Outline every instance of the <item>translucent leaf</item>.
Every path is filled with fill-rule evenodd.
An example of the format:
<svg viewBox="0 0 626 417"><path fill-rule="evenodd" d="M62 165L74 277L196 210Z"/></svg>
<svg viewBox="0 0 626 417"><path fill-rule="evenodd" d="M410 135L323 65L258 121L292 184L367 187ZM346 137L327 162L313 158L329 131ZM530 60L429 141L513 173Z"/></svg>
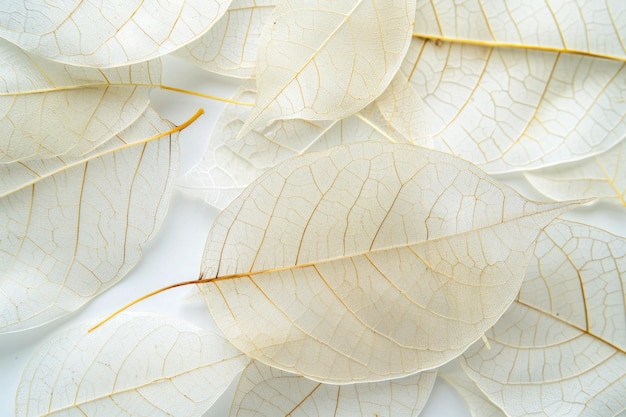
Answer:
<svg viewBox="0 0 626 417"><path fill-rule="evenodd" d="M176 54L195 63L204 69L227 76L246 78L251 76L255 73L258 42L262 28L270 16L278 0L233 0L225 15L202 37L177 50Z"/></svg>
<svg viewBox="0 0 626 417"><path fill-rule="evenodd" d="M59 155L73 156L83 155L132 124L148 107L150 87L133 84L159 84L161 76L161 62L157 60L121 68L102 70L59 64L29 55L7 42L0 40L0 61L4 62L0 69L0 163L53 157Z"/></svg>
<svg viewBox="0 0 626 417"><path fill-rule="evenodd" d="M597 197L611 203L626 206L626 141L622 140L619 144L601 154L590 157L574 163L562 164L524 174L530 183L538 190L550 198L557 200L562 200L574 198L580 198Z"/></svg>
<svg viewBox="0 0 626 417"><path fill-rule="evenodd" d="M231 408L230 417L259 416L337 416L417 416L426 403L436 379L436 372L425 372L399 379L379 382L348 385L334 385L324 384L266 366L254 360L245 369L240 380Z"/></svg>
<svg viewBox="0 0 626 417"><path fill-rule="evenodd" d="M200 287L215 320L228 339L241 350L264 363L323 382L377 381L434 368L460 354L492 325L514 299L532 253L539 230L571 205L561 203L543 205L528 201L466 162L451 156L409 145L363 142L292 158L263 175L217 217L207 241L201 274L208 282Z"/></svg>
<svg viewBox="0 0 626 417"><path fill-rule="evenodd" d="M598 2L589 2L584 0L535 2L529 3L493 0L466 0L452 3L444 0L418 0L415 24L415 32L420 36L430 36L498 44L506 46L518 46L602 56L624 60L626 56L626 50L623 40L626 35L625 20L626 4L620 1Z"/></svg>
<svg viewBox="0 0 626 417"><path fill-rule="evenodd" d="M402 69L425 102L425 107L436 149L451 153L473 162L489 172L506 172L547 166L588 157L608 149L620 141L626 134L626 101L622 99L621 89L626 79L625 63L581 55L531 50L513 49L456 43L444 43L415 39L410 48Z"/></svg>
<svg viewBox="0 0 626 417"><path fill-rule="evenodd" d="M115 318L94 332L88 333L85 325L71 328L49 339L32 357L23 374L16 396L16 415L27 417L34 416L134 416L173 416L182 417L201 416L225 390L233 379L248 364L248 359L220 336L196 327L182 320L145 314L141 315L124 314Z"/></svg>
<svg viewBox="0 0 626 417"><path fill-rule="evenodd" d="M57 173L0 199L0 224L5 225L0 231L0 331L15 331L44 324L76 309L121 279L140 258L142 245L158 228L165 214L178 162L178 141L167 137L132 147L88 161ZM161 119L153 110L121 134L121 140L130 141L151 136L171 128L171 124Z"/></svg>
<svg viewBox="0 0 626 417"><path fill-rule="evenodd" d="M546 228L538 240L534 258L521 289L518 299L491 330L486 333L491 346L490 350L480 346L480 342L465 353L460 361L465 371L491 399L510 415L589 416L613 416L626 409L626 291L626 240L591 226L567 222L556 222Z"/></svg>
<svg viewBox="0 0 626 417"><path fill-rule="evenodd" d="M259 93L255 107L242 127L241 136L253 129L265 127L277 119L331 120L345 117L365 107L385 90L398 70L410 43L416 4L412 1L395 2L391 0L361 0L350 2L319 1L313 4L304 0L283 0L277 5L262 32L258 47L257 70L257 84Z"/></svg>
<svg viewBox="0 0 626 417"><path fill-rule="evenodd" d="M8 2L0 13L0 36L28 51L55 61L81 66L104 67L120 66L156 58L171 52L200 37L224 14L231 0L179 0L163 2L154 0L114 0L101 3L97 2L74 0L55 4L42 0Z"/></svg>
<svg viewBox="0 0 626 417"><path fill-rule="evenodd" d="M248 185L269 168L290 157L312 151L328 149L336 145L365 140L409 142L425 146L432 144L424 114L422 101L402 74L398 74L386 91L358 114L336 121L278 120L265 129L255 129L240 139L235 139L251 108L233 104L227 105L217 122L203 159L186 174L182 187L190 193L202 198L208 203L221 209L227 206ZM254 80L246 80L233 99L251 103L256 97Z"/></svg>
<svg viewBox="0 0 626 417"><path fill-rule="evenodd" d="M463 371L456 360L446 364L438 369L438 375L451 385L463 399L465 403L468 407L472 417L505 417L504 412L493 403L489 399L467 375Z"/></svg>

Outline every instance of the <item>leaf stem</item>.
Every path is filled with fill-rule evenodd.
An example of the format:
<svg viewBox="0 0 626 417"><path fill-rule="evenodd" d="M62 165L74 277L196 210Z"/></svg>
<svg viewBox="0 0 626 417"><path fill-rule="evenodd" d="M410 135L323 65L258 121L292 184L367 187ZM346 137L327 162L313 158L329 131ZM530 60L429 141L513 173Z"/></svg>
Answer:
<svg viewBox="0 0 626 417"><path fill-rule="evenodd" d="M181 282L177 283L155 290L140 297L136 299L116 310L88 330L88 332L92 332L117 315L136 304L144 300L153 296L171 289L183 286L197 284L206 283L208 279L196 279L196 280Z"/></svg>
<svg viewBox="0 0 626 417"><path fill-rule="evenodd" d="M519 49L558 53L563 53L587 56L597 58L609 59L615 61L626 62L626 57L599 53L588 51L570 49L562 47L563 48L538 45L532 45L511 43L495 41L472 39L467 39L418 33L413 33L413 37L422 39L428 41L433 41L437 44L443 42L488 47L493 47Z"/></svg>
<svg viewBox="0 0 626 417"><path fill-rule="evenodd" d="M175 87L163 85L159 85L160 89L177 92L196 96L224 102L237 105L248 106L253 106L255 103L242 102L217 96L210 95L188 90L182 89Z"/></svg>
<svg viewBox="0 0 626 417"><path fill-rule="evenodd" d="M172 134L181 131L187 127L200 117L204 112L203 108L199 108L194 115L180 125L163 132L157 134L140 140L128 143L93 154L87 157L65 165L44 175L23 183L17 187L3 194L0 194L0 198L4 197L19 190L32 185L44 179L66 170L86 163L90 161L107 155L130 147L140 145Z"/></svg>

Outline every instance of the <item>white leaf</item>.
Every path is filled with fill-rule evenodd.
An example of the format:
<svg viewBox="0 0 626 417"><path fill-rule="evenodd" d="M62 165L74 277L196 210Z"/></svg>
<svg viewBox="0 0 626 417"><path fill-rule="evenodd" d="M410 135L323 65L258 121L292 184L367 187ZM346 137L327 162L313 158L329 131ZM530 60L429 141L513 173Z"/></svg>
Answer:
<svg viewBox="0 0 626 417"><path fill-rule="evenodd" d="M414 39L402 69L425 102L425 108L435 143L435 148L467 159L489 172L504 172L535 168L581 159L601 152L614 145L626 135L626 102L622 97L623 85L626 81L626 63L580 55L532 50L513 49L451 43L443 43Z"/></svg>
<svg viewBox="0 0 626 417"><path fill-rule="evenodd" d="M415 25L416 35L427 37L433 36L453 40L481 41L487 45L494 43L504 46L518 46L602 56L623 60L626 58L626 51L623 40L626 35L625 16L626 4L620 1L592 2L582 0L560 1L551 0L531 3L494 0L463 0L452 3L445 0L418 0Z"/></svg>
<svg viewBox="0 0 626 417"><path fill-rule="evenodd" d="M297 375L271 368L253 360L245 369L240 380L231 408L230 417L259 416L331 416L335 417L368 416L417 416L425 405L436 379L436 372L425 372L399 379L379 382L348 385L331 385L313 381Z"/></svg>
<svg viewBox="0 0 626 417"><path fill-rule="evenodd" d="M575 198L582 198L597 197L611 203L626 206L626 141L622 140L619 144L600 154L573 163L557 165L532 172L525 173L526 177L535 188L545 195L556 200L563 200Z"/></svg>
<svg viewBox="0 0 626 417"><path fill-rule="evenodd" d="M55 174L0 199L0 224L6 225L0 231L0 332L15 331L44 324L78 308L95 296L119 281L140 258L142 245L158 228L166 212L172 185L178 163L178 143L175 135L132 147L88 161ZM139 122L126 130L121 136L131 141L138 137L143 138L171 129L171 125L151 110Z"/></svg>
<svg viewBox="0 0 626 417"><path fill-rule="evenodd" d="M250 112L250 108L233 104L227 105L217 121L203 159L186 174L182 187L191 194L198 196L217 208L223 209L248 185L264 172L290 157L308 152L329 149L336 145L366 140L408 142L424 146L431 145L432 140L429 134L421 100L402 74L398 74L386 91L363 110L355 115L335 122L295 120L278 120L265 129L254 130L237 140L237 134ZM238 101L250 102L256 99L254 80L246 80L234 98Z"/></svg>
<svg viewBox="0 0 626 417"><path fill-rule="evenodd" d="M626 240L587 225L567 222L556 222L546 228L538 240L534 258L521 289L518 299L491 330L486 333L491 346L490 350L480 346L480 342L468 350L459 361L467 374L490 399L511 416L613 416L626 409L626 294Z"/></svg>
<svg viewBox="0 0 626 417"><path fill-rule="evenodd" d="M30 360L23 374L16 396L16 415L25 417L46 416L54 417L73 416L107 417L166 416L187 417L200 416L210 407L247 363L248 359L220 336L198 328L184 321L155 315L122 314L89 334L85 325L74 327L57 335L45 343Z"/></svg>
<svg viewBox="0 0 626 417"><path fill-rule="evenodd" d="M227 76L244 78L252 76L255 72L256 68L257 46L262 28L270 16L278 0L233 0L225 15L204 35L197 40L176 51L176 55L192 61L204 69Z"/></svg>
<svg viewBox="0 0 626 417"><path fill-rule="evenodd" d="M243 126L239 137L253 129L266 127L273 120L299 118L311 120L331 120L345 117L365 107L385 90L398 70L410 43L416 4L412 1L364 0L337 2L322 0L312 4L304 0L283 0L277 5L262 32L258 47L257 74L258 97L256 105Z"/></svg>
<svg viewBox="0 0 626 417"><path fill-rule="evenodd" d="M409 145L363 142L295 157L268 171L218 216L207 240L201 275L208 283L200 285L212 315L228 339L240 349L263 363L321 381L340 383L383 380L433 368L457 356L491 327L514 299L532 253L537 233L553 218L569 208L562 203L544 205L528 201L466 162L451 156Z"/></svg>
<svg viewBox="0 0 626 417"><path fill-rule="evenodd" d="M0 61L5 63L0 68L0 163L53 157L58 155L77 156L85 154L132 124L148 106L150 85L159 84L161 76L161 61L157 60L125 67L103 70L70 66L52 62L26 54L18 48L0 39Z"/></svg>
<svg viewBox="0 0 626 417"><path fill-rule="evenodd" d="M70 0L55 4L42 0L7 2L0 14L0 36L28 51L52 60L69 64L104 68L130 64L156 58L173 51L196 39L206 32L225 12L231 0L179 0L163 2L152 0L112 0L104 2Z"/></svg>

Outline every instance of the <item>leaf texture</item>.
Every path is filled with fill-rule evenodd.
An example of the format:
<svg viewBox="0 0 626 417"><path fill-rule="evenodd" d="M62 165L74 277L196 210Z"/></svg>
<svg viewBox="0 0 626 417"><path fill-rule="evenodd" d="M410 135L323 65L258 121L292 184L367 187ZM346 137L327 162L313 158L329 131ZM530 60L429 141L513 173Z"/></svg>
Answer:
<svg viewBox="0 0 626 417"><path fill-rule="evenodd" d="M161 76L161 61L157 60L119 68L102 70L69 66L48 61L28 54L0 39L0 60L5 63L0 68L0 163L55 157L59 155L76 156L85 154L131 125L144 111L149 103L149 85L159 84Z"/></svg>
<svg viewBox="0 0 626 417"><path fill-rule="evenodd" d="M105 68L131 64L156 58L173 51L196 39L206 32L225 12L231 0L180 0L164 2L153 0L117 0L105 2L71 0L55 5L43 0L30 0L25 2L9 2L0 13L0 37L5 38L23 49L51 60L74 65Z"/></svg>
<svg viewBox="0 0 626 417"><path fill-rule="evenodd" d="M244 124L239 137L253 129L265 127L277 119L331 120L345 117L365 107L385 90L398 70L410 43L416 4L412 1L395 2L390 0L359 0L351 2L336 2L321 0L312 3L304 0L283 0L277 5L262 32L258 47L257 74L258 97L255 107Z"/></svg>
<svg viewBox="0 0 626 417"><path fill-rule="evenodd" d="M262 28L269 18L278 0L233 0L225 15L203 36L176 51L176 55L189 60L204 69L227 76L245 78L253 76L256 71L256 64L257 48Z"/></svg>
<svg viewBox="0 0 626 417"><path fill-rule="evenodd" d="M331 385L313 381L297 375L271 368L257 361L252 361L243 372L231 408L230 417L275 416L331 416L335 417L364 416L417 416L425 405L436 379L436 372L425 372L399 379L379 382L348 385Z"/></svg>
<svg viewBox="0 0 626 417"><path fill-rule="evenodd" d="M27 417L44 416L56 417L69 416L152 416L199 417L210 407L247 363L248 359L220 336L198 328L182 320L146 314L131 314L125 313L90 334L85 325L71 328L53 337L36 352L26 367L16 396L16 415Z"/></svg>
<svg viewBox="0 0 626 417"><path fill-rule="evenodd" d="M621 1L589 2L583 0L563 1L548 0L544 2L528 4L493 0L465 0L452 3L441 0L418 0L417 5L415 32L420 36L436 36L452 39L491 42L504 45L531 48L555 49L564 52L586 54L621 60L626 59L626 48L623 40L626 36L625 16L626 5Z"/></svg>
<svg viewBox="0 0 626 417"><path fill-rule="evenodd" d="M0 199L0 251L0 328L2 332L16 331L44 324L76 309L121 279L140 258L142 244L147 241L158 228L166 212L173 181L178 164L178 143L175 135L168 137L100 157L62 171ZM172 128L152 110L139 124L131 126L121 136L125 138L147 137Z"/></svg>
<svg viewBox="0 0 626 417"><path fill-rule="evenodd" d="M626 206L626 141L622 140L618 145L600 154L569 164L561 164L524 174L532 186L545 195L556 200L563 200L577 198L597 197L612 204Z"/></svg>
<svg viewBox="0 0 626 417"><path fill-rule="evenodd" d="M491 346L490 351L477 345L469 349L459 360L465 372L492 401L504 409L508 415L541 416L614 416L626 410L626 294L626 240L599 229L583 224L559 221L547 227L539 238L534 257L517 300L494 327L486 333Z"/></svg>
<svg viewBox="0 0 626 417"><path fill-rule="evenodd" d="M303 155L286 161L257 180L217 218L207 240L201 275L208 281L201 288L213 317L228 339L241 350L264 363L323 382L375 381L406 375L441 365L459 354L491 327L512 301L519 288L539 230L572 205L560 203L543 205L525 200L509 188L502 186L468 163L448 155L407 145L366 142L336 147L328 151Z"/></svg>
<svg viewBox="0 0 626 417"><path fill-rule="evenodd" d="M626 63L580 55L541 51L491 47L414 39L402 69L425 102L425 108L435 142L435 148L467 159L491 173L495 173L533 169L584 158L605 151L620 141L626 134L626 103L619 92L626 79Z"/></svg>
<svg viewBox="0 0 626 417"><path fill-rule="evenodd" d="M358 141L369 140L408 143L425 146L431 145L432 141L428 131L421 99L402 75L398 74L386 91L372 103L355 115L336 121L278 120L265 129L256 129L238 140L237 134L250 112L249 108L233 104L227 105L217 121L203 159L187 173L181 186L189 193L199 197L221 210L241 193L243 189L264 172L290 157L312 151L325 150L337 145ZM247 102L254 101L256 97L254 80L246 80L235 96L234 100Z"/></svg>

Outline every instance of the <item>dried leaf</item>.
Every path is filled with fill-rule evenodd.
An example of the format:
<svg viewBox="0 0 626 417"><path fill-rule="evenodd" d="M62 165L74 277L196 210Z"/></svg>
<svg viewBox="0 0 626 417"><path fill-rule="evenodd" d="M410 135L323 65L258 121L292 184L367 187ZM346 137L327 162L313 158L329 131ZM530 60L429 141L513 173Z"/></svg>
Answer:
<svg viewBox="0 0 626 417"><path fill-rule="evenodd" d="M560 221L548 226L539 238L534 257L517 300L493 328L486 333L491 346L490 350L481 347L479 343L468 350L459 361L467 374L489 398L509 415L590 416L613 416L626 409L626 294L626 240L599 229L587 225Z"/></svg>
<svg viewBox="0 0 626 417"><path fill-rule="evenodd" d="M312 381L300 376L271 368L256 361L252 361L243 372L231 408L230 417L258 416L417 416L425 405L436 379L436 372L425 372L400 379L379 382L348 385L330 385Z"/></svg>
<svg viewBox="0 0 626 417"><path fill-rule="evenodd" d="M237 140L237 134L250 112L250 108L236 105L227 105L216 124L203 159L186 174L182 186L186 191L203 199L208 203L223 210L247 186L264 172L290 157L312 151L325 150L337 145L366 140L408 142L424 146L430 145L432 141L428 131L421 100L402 74L398 74L386 91L363 110L355 115L335 122L295 120L278 120L265 129L256 129ZM256 99L254 80L246 80L233 99L250 103Z"/></svg>
<svg viewBox="0 0 626 417"><path fill-rule="evenodd" d="M174 134L172 141L168 137L126 149L91 160L64 170L0 199L0 224L6 225L0 231L0 332L20 330L44 324L76 309L121 279L140 258L142 244L149 239L159 226L165 214L178 162L178 143ZM168 130L172 126L151 111L120 135L124 140L131 141L139 137L143 138Z"/></svg>
<svg viewBox="0 0 626 417"><path fill-rule="evenodd" d="M16 415L27 417L36 416L152 416L200 417L223 392L234 378L248 364L248 359L220 336L201 329L181 320L145 314L141 315L123 314L92 333L87 332L87 326L74 327L55 336L38 350L27 365L18 389L16 400Z"/></svg>
<svg viewBox="0 0 626 417"><path fill-rule="evenodd" d="M74 157L83 155L131 125L148 107L150 85L160 83L161 71L161 62L157 60L130 66L104 70L70 66L52 62L27 54L5 41L0 40L0 61L5 63L0 68L0 132L0 163L55 157L59 155Z"/></svg>
<svg viewBox="0 0 626 417"><path fill-rule="evenodd" d="M0 13L0 37L7 39L21 48L51 60L80 66L113 67L154 59L173 51L196 39L206 32L225 12L231 0L180 0L163 2L154 0L117 0L98 3L73 0L55 4L42 0L31 0L27 2L8 2Z"/></svg>
<svg viewBox="0 0 626 417"><path fill-rule="evenodd" d="M233 0L224 17L219 20L207 33L197 40L176 51L176 55L189 60L204 69L227 76L244 78L252 76L255 72L258 41L263 26L269 18L278 0Z"/></svg>
<svg viewBox="0 0 626 417"><path fill-rule="evenodd" d="M571 53L579 53L621 60L626 59L626 50L623 45L624 31L624 15L626 4L616 1L606 3L577 0L560 2L522 3L517 4L495 0L467 0L453 3L443 0L418 0L415 26L418 36L475 41L490 42L512 47L519 46L526 48L554 50Z"/></svg>
<svg viewBox="0 0 626 417"><path fill-rule="evenodd" d="M537 168L580 159L602 152L619 142L626 134L626 103L620 91L626 79L626 63L580 55L454 43L443 43L414 39L402 69L424 100L426 112L435 141L435 148L467 159L491 173Z"/></svg>
<svg viewBox="0 0 626 417"><path fill-rule="evenodd" d="M277 119L331 120L345 117L365 107L385 90L398 70L410 43L416 4L412 1L395 2L391 0L359 0L352 2L340 2L320 1L313 4L305 0L283 0L277 5L262 32L258 47L257 70L257 85L259 93L255 107L244 124L239 137L253 129L265 127Z"/></svg>
<svg viewBox="0 0 626 417"><path fill-rule="evenodd" d="M524 175L534 187L545 195L556 200L596 197L611 203L626 206L626 141L622 140L619 144L601 154L590 157L574 163L562 164L528 173Z"/></svg>
<svg viewBox="0 0 626 417"><path fill-rule="evenodd" d="M491 327L516 296L539 230L572 204L557 203L544 205L527 201L507 187L502 186L465 161L443 154L408 145L365 142L296 157L267 172L218 216L209 235L203 261L202 275L208 282L200 287L214 318L229 340L242 351L266 364L324 382L376 381L406 375L441 365L456 356Z"/></svg>

